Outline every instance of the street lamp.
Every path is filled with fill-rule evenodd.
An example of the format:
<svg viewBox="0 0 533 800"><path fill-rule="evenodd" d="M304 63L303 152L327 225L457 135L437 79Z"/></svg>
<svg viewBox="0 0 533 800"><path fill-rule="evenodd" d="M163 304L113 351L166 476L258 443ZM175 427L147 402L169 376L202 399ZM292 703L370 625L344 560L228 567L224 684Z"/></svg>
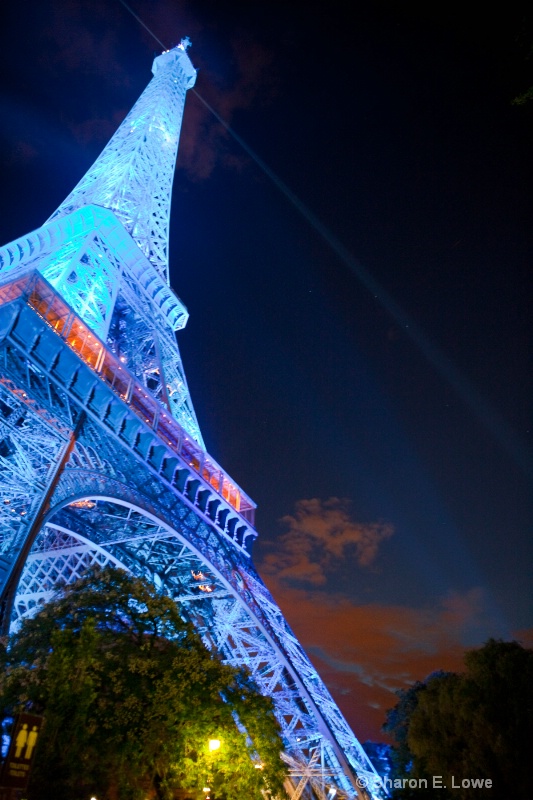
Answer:
<svg viewBox="0 0 533 800"><path fill-rule="evenodd" d="M213 738L208 740L208 748L210 753L214 753L221 748L221 740ZM204 797L205 800L211 800L210 791L211 791L210 787L203 787ZM212 779L212 775L210 775L207 780L211 783ZM211 770L213 766L213 762L209 762L211 763Z"/></svg>

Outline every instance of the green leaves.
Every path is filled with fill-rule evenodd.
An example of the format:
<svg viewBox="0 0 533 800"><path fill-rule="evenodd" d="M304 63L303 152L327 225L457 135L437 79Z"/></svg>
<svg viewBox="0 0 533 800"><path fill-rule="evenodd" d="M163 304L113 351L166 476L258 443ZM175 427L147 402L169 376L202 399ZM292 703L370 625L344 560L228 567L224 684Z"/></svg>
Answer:
<svg viewBox="0 0 533 800"><path fill-rule="evenodd" d="M41 735L28 800L73 800L95 796L126 800L149 797L172 798L176 789L187 789L195 798L209 778L215 792L227 798L260 797L263 790L280 791L286 772L280 757L282 745L270 698L261 697L247 673L233 669L208 652L190 624L182 620L174 602L154 590L151 586L118 570L108 569L89 574L25 623L3 654L5 670L0 680L0 699L6 714L29 708L45 715L46 723ZM217 752L209 752L208 740L217 737L223 743Z"/></svg>

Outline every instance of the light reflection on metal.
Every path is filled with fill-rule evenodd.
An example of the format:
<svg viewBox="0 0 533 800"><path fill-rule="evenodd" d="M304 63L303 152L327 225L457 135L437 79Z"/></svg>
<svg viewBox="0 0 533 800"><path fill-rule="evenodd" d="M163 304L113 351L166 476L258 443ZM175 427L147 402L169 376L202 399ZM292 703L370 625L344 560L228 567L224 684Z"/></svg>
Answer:
<svg viewBox="0 0 533 800"><path fill-rule="evenodd" d="M93 166L51 217L52 220L70 213L81 206L95 204L112 210L142 251L168 283L168 246L171 191L186 92L196 81L196 72L185 52L186 47L184 39L181 45L163 53L154 60L152 69L154 77Z"/></svg>
<svg viewBox="0 0 533 800"><path fill-rule="evenodd" d="M0 284L7 284L0 292L3 301L7 302L16 295L19 277L36 270L53 282L53 287L47 284L47 294L55 289L58 299L54 302L58 307L49 309L49 322L58 332L63 329L65 308L74 312L81 324L106 345L156 399L179 423L193 440L203 449L203 442L190 397L174 332L184 327L188 318L187 311L179 299L129 236L111 211L94 206L85 206L40 228L0 249ZM99 244L107 262L110 258L115 265L113 280L100 282L99 259L90 261L91 269L79 262L79 254ZM83 275L84 279L70 284L68 278L75 273ZM98 302L87 304L87 294L91 286L92 297L98 295Z"/></svg>
<svg viewBox="0 0 533 800"><path fill-rule="evenodd" d="M174 334L187 322L187 310L168 285L168 225L172 181L185 95L197 75L186 54L187 40L154 60L154 79L94 165L45 226L0 249L0 580L8 599L15 592L10 582L23 562L12 614L15 625L52 597L58 585L74 581L93 565L113 565L150 579L159 590L177 599L183 614L227 663L248 668L264 694L272 696L283 736L290 779L286 786L290 800L378 798L380 782L374 769L256 571L250 557L255 505L204 449ZM57 464L67 464L57 476Z"/></svg>
<svg viewBox="0 0 533 800"><path fill-rule="evenodd" d="M186 436L186 431L166 411L161 409L156 399L122 364L90 330L69 308L38 273L31 273L23 278L0 288L0 306L22 297L69 346L132 410L145 423L170 447L187 460L188 464L235 509L252 522L255 505L210 456L190 438Z"/></svg>

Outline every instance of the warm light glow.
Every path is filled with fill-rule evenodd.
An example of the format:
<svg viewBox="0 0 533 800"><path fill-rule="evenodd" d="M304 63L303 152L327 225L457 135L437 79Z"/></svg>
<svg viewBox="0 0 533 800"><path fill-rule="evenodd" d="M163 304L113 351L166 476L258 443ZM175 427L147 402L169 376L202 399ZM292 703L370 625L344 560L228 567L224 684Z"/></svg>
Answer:
<svg viewBox="0 0 533 800"><path fill-rule="evenodd" d="M210 751L215 751L221 748L221 744L220 740L216 739L210 739L209 742L209 747Z"/></svg>
<svg viewBox="0 0 533 800"><path fill-rule="evenodd" d="M217 464L208 458L206 463L204 453L189 436L184 436L184 441L180 442L182 432L180 421L176 421L163 412L160 419L155 422L158 403L136 377L127 371L127 358L122 354L116 357L106 351L103 342L98 338L99 328L96 319L85 320L81 311L73 301L74 312L44 280L31 278L33 283L11 284L0 291L0 305L11 300L11 294L20 295L21 291L29 286L31 292L26 301L31 308L52 327L79 357L123 400L127 403L133 412L174 448L178 443L177 451L198 474L240 514L242 508L253 511L254 506L241 496L240 490L220 469ZM169 394L174 393L178 387L174 385L169 388ZM169 434L166 430L167 424L172 428ZM105 315L100 321L104 325ZM165 419L165 429L161 424ZM22 397L26 398L26 393L22 393Z"/></svg>
<svg viewBox="0 0 533 800"><path fill-rule="evenodd" d="M69 504L70 507L86 509L91 509L95 507L96 503L93 501L85 499L80 499Z"/></svg>

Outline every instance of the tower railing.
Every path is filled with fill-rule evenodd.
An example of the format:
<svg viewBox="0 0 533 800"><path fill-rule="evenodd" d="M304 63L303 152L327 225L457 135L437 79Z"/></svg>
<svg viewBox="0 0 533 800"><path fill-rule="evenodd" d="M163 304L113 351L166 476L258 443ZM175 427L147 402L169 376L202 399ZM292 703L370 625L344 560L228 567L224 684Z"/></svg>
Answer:
<svg viewBox="0 0 533 800"><path fill-rule="evenodd" d="M227 474L214 459L203 450L151 394L149 389L136 377L125 366L72 310L38 272L32 272L0 288L0 306L22 298L33 309L110 389L163 441L176 453L236 511L253 526L256 506L246 494Z"/></svg>

